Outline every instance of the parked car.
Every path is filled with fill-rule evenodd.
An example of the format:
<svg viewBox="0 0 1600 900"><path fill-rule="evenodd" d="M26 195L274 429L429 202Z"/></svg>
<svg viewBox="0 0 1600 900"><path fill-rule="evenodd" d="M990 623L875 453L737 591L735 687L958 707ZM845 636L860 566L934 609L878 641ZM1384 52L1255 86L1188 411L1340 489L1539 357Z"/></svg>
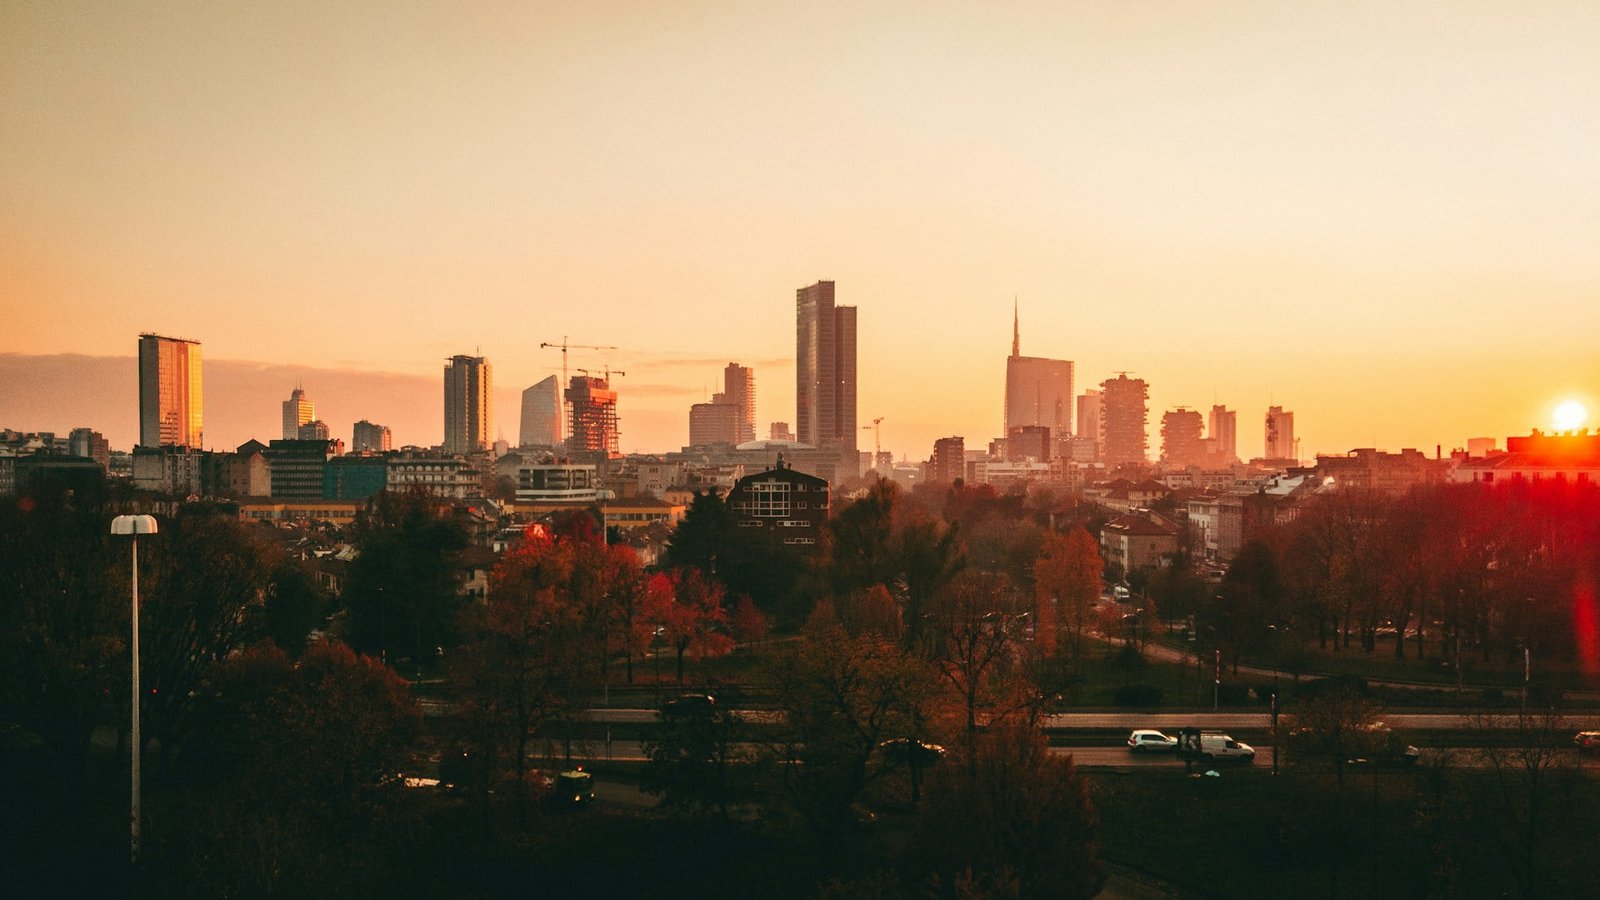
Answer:
<svg viewBox="0 0 1600 900"><path fill-rule="evenodd" d="M546 795L546 802L552 809L571 809L586 806L593 801L595 795L593 776L579 767L573 770L562 772L555 778Z"/></svg>
<svg viewBox="0 0 1600 900"><path fill-rule="evenodd" d="M1586 731L1575 734L1574 742L1580 753L1600 753L1600 731Z"/></svg>
<svg viewBox="0 0 1600 900"><path fill-rule="evenodd" d="M1127 740L1127 745L1130 752L1138 753L1151 752L1172 752L1176 750L1178 745L1177 739L1156 730L1141 729L1132 731Z"/></svg>
<svg viewBox="0 0 1600 900"><path fill-rule="evenodd" d="M717 704L714 695L700 693L686 693L664 703L661 711L663 716L678 718L692 716L708 716L715 711Z"/></svg>

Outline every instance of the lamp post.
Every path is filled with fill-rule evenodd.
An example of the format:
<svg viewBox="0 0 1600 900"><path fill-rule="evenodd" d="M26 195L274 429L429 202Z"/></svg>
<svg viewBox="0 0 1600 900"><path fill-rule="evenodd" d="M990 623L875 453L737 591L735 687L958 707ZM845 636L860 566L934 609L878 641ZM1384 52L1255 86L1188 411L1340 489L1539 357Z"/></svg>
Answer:
<svg viewBox="0 0 1600 900"><path fill-rule="evenodd" d="M154 534L158 532L157 521L153 515L118 515L111 524L111 535L130 535L132 551L131 584L131 808L130 859L135 864L139 862L141 816L140 807L141 779L140 773L142 741L140 727L141 695L139 643L140 642L137 538L139 534Z"/></svg>

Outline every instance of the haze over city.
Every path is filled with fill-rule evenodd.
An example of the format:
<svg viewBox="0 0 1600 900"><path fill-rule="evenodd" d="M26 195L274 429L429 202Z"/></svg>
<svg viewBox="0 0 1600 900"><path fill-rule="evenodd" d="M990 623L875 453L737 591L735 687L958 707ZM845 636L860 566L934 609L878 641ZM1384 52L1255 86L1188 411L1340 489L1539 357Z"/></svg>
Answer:
<svg viewBox="0 0 1600 900"><path fill-rule="evenodd" d="M1149 382L1151 448L1163 409L1224 404L1242 413L1240 452L1255 455L1267 405L1293 408L1304 457L1368 446L1434 448L1547 427L1560 401L1598 402L1600 310L1600 10L1578 2L1465 9L1336 4L1105 7L1097 4L743 6L505 5L332 10L310 3L259 9L11 5L0 33L0 288L8 326L0 336L0 425L28 429L96 428L123 449L136 439L135 335L148 330L202 341L207 362L207 446L275 436L278 404L301 382L339 432L361 417L390 424L398 445L440 441L439 366L451 354L482 354L496 366L497 428L515 443L516 392L561 368L560 354L538 345L564 339L619 349L571 355L574 368L617 368L623 451L670 451L687 441L687 406L708 396L728 360L756 369L758 425L794 419L793 291L824 278L860 313L859 418L883 417L883 445L898 457L923 458L937 436L965 434L971 447L999 434L1013 298L1021 303L1022 353L1075 361L1079 390L1125 370Z"/></svg>

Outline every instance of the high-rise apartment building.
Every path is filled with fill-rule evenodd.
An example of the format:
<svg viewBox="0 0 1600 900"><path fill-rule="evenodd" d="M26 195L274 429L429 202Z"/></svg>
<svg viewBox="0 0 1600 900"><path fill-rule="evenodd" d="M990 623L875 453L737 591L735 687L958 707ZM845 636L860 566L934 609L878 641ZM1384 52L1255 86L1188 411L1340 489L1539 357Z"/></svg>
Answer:
<svg viewBox="0 0 1600 900"><path fill-rule="evenodd" d="M958 435L936 440L928 468L928 481L935 483L952 483L958 479L964 479L965 471L965 460L964 439Z"/></svg>
<svg viewBox="0 0 1600 900"><path fill-rule="evenodd" d="M1074 397L1073 388L1073 363L1069 361L1020 355L1020 331L1018 314L1014 308L1014 328L1012 352L1007 360L1004 417L1004 431L1008 436L1013 430L1028 426L1043 426L1059 437L1072 434Z"/></svg>
<svg viewBox="0 0 1600 900"><path fill-rule="evenodd" d="M1145 380L1129 378L1125 372L1101 383L1100 436L1100 459L1109 467L1130 463L1145 463L1148 443L1146 431L1148 389Z"/></svg>
<svg viewBox="0 0 1600 900"><path fill-rule="evenodd" d="M491 366L484 357L458 355L451 358L444 370L444 450L448 453L464 454L488 449L491 441L493 410L492 377Z"/></svg>
<svg viewBox="0 0 1600 900"><path fill-rule="evenodd" d="M200 449L203 445L203 401L201 351L199 342L145 333L139 337L140 404L140 445L145 447L176 446Z"/></svg>
<svg viewBox="0 0 1600 900"><path fill-rule="evenodd" d="M392 449L392 439L391 430L386 426L372 423L366 420L362 420L354 423L352 446L352 452L386 452Z"/></svg>
<svg viewBox="0 0 1600 900"><path fill-rule="evenodd" d="M1286 411L1280 406L1270 406L1265 418L1264 458L1275 460L1289 460L1298 458L1294 434L1294 415L1292 411Z"/></svg>
<svg viewBox="0 0 1600 900"><path fill-rule="evenodd" d="M573 453L603 453L612 458L620 456L619 447L618 422L616 411L617 393L610 389L607 379L591 376L573 376L565 396L571 410L571 435L568 440L568 450Z"/></svg>
<svg viewBox="0 0 1600 900"><path fill-rule="evenodd" d="M717 444L736 444L735 436L737 428L738 410L731 404L715 402L693 404L690 409L689 445L693 447L705 447Z"/></svg>
<svg viewBox="0 0 1600 900"><path fill-rule="evenodd" d="M724 370L724 390L722 394L713 396L713 402L718 402L719 398L736 409L733 443L738 444L754 440L756 436L755 427L755 386L753 369L730 362Z"/></svg>
<svg viewBox="0 0 1600 900"><path fill-rule="evenodd" d="M69 452L75 456L93 459L103 470L109 467L109 444L102 434L87 427L73 429L69 434Z"/></svg>
<svg viewBox="0 0 1600 900"><path fill-rule="evenodd" d="M1200 412L1180 407L1163 414L1161 430L1162 440L1161 462L1165 465L1178 468L1202 464L1205 454L1205 446L1202 440L1202 418Z"/></svg>
<svg viewBox="0 0 1600 900"><path fill-rule="evenodd" d="M755 394L753 370L731 362L724 371L724 390L713 394L710 402L692 405L690 412L690 446L708 446L714 444L741 444L755 439L754 400Z"/></svg>
<svg viewBox="0 0 1600 900"><path fill-rule="evenodd" d="M519 447L553 447L561 443L563 438L562 419L563 408L558 377L551 375L523 391L519 440Z"/></svg>
<svg viewBox="0 0 1600 900"><path fill-rule="evenodd" d="M1231 465L1238 461L1237 444L1237 413L1228 409L1222 405L1214 405L1210 411L1208 425L1208 439L1210 443L1210 451L1215 460L1224 465Z"/></svg>
<svg viewBox="0 0 1600 900"><path fill-rule="evenodd" d="M820 282L797 290L797 428L799 441L818 447L836 447L854 450L857 444L857 373L856 308L835 306L835 284L831 281Z"/></svg>
<svg viewBox="0 0 1600 900"><path fill-rule="evenodd" d="M307 398L304 389L298 386L292 392L290 398L282 403L282 436L284 440L299 440L299 428L315 419L314 404Z"/></svg>

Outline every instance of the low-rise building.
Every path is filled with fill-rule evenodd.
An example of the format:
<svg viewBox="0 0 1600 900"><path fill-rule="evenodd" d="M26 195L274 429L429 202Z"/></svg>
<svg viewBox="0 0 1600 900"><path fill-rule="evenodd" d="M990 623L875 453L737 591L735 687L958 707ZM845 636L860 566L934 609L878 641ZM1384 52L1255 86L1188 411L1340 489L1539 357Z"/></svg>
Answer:
<svg viewBox="0 0 1600 900"><path fill-rule="evenodd" d="M1101 548L1107 561L1117 564L1126 572L1142 568L1162 565L1179 550L1179 533L1175 526L1157 517L1128 514L1116 518L1106 524L1101 530Z"/></svg>
<svg viewBox="0 0 1600 900"><path fill-rule="evenodd" d="M827 480L789 468L780 454L773 469L745 476L729 492L727 503L739 528L764 528L778 535L786 544L813 548L818 544L827 520L830 506L830 487Z"/></svg>

